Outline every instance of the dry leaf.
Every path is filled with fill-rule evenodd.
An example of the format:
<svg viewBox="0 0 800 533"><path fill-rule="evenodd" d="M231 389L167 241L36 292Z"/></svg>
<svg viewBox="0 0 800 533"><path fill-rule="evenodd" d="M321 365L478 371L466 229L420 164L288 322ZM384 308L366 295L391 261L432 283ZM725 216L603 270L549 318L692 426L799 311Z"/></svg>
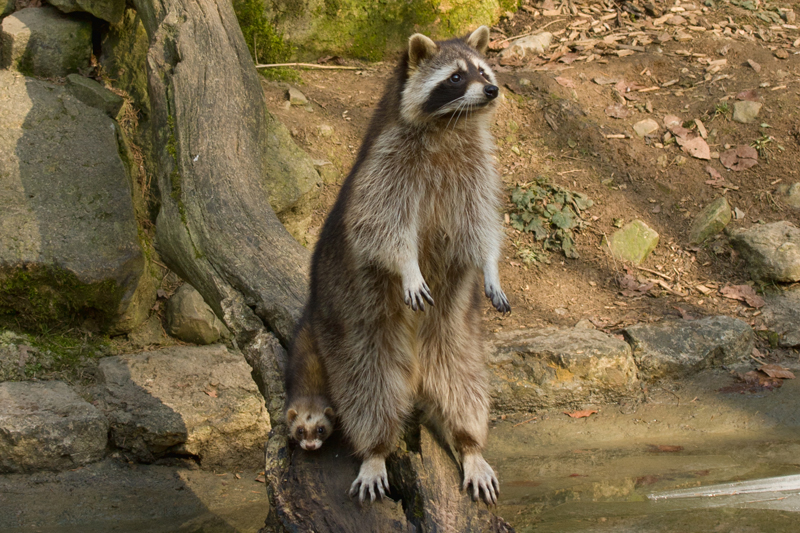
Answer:
<svg viewBox="0 0 800 533"><path fill-rule="evenodd" d="M774 378L789 379L795 379L795 375L789 370L781 366L774 364L767 364L761 366L758 370L762 371L770 377Z"/></svg>
<svg viewBox="0 0 800 533"><path fill-rule="evenodd" d="M750 306L757 309L763 307L765 303L764 299L756 294L753 288L748 285L731 285L723 287L720 291L721 295L726 298L733 299L746 302Z"/></svg>
<svg viewBox="0 0 800 533"><path fill-rule="evenodd" d="M678 136L678 142L681 146L682 150L697 159L710 160L710 149L706 141L701 137L697 137L681 142Z"/></svg>
<svg viewBox="0 0 800 533"><path fill-rule="evenodd" d="M714 168L709 165L707 165L705 169L713 179L714 180L723 180L723 178L721 174Z"/></svg>
<svg viewBox="0 0 800 533"><path fill-rule="evenodd" d="M727 168L734 171L741 171L752 167L758 164L758 154L755 148L745 145L739 145L737 148L726 151L720 154L720 162Z"/></svg>
<svg viewBox="0 0 800 533"><path fill-rule="evenodd" d="M670 453L675 452L679 452L683 450L683 446L675 445L653 445L648 445L649 451L656 452L666 452Z"/></svg>
<svg viewBox="0 0 800 533"><path fill-rule="evenodd" d="M742 91L736 95L736 100L751 101L758 101L759 99L758 95L756 90L752 89L750 90Z"/></svg>
<svg viewBox="0 0 800 533"><path fill-rule="evenodd" d="M575 88L575 84L571 79L559 76L555 78L555 81L560 85L567 88Z"/></svg>
<svg viewBox="0 0 800 533"><path fill-rule="evenodd" d="M265 483L265 477L264 475L260 475L253 479L257 482L261 483Z"/></svg>
<svg viewBox="0 0 800 533"><path fill-rule="evenodd" d="M213 390L205 390L204 392L209 396L213 398L217 398L218 396L218 395L217 391L212 389Z"/></svg>
<svg viewBox="0 0 800 533"><path fill-rule="evenodd" d="M619 119L623 119L629 117L630 111L622 104L614 104L609 106L605 110L605 114L610 117Z"/></svg>
<svg viewBox="0 0 800 533"><path fill-rule="evenodd" d="M572 412L565 412L563 413L573 418L581 418L588 417L599 412L596 410L592 410L586 409L588 410L580 410Z"/></svg>

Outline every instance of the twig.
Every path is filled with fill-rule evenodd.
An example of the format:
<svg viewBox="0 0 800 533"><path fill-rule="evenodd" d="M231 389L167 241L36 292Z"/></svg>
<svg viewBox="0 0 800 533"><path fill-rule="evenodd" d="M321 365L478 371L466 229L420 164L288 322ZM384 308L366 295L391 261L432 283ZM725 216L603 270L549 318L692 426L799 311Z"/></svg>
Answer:
<svg viewBox="0 0 800 533"><path fill-rule="evenodd" d="M510 37L498 42L497 44L502 44L511 40L512 40L532 35L539 33L547 27L555 23L564 21L567 19L558 19L552 21L537 29L533 31L528 33Z"/></svg>
<svg viewBox="0 0 800 533"><path fill-rule="evenodd" d="M297 67L313 69L347 70L362 70L361 68L349 66L327 65L321 65L306 63L280 63L278 64L258 64L254 67L258 69L263 68L292 67Z"/></svg>
<svg viewBox="0 0 800 533"><path fill-rule="evenodd" d="M669 276L658 271L639 266L637 266L638 269L647 272L661 277L669 281L673 281L673 278Z"/></svg>
<svg viewBox="0 0 800 533"><path fill-rule="evenodd" d="M662 390L671 394L677 398L677 405L679 408L681 399L680 398L677 394L662 386L663 387L660 387Z"/></svg>
<svg viewBox="0 0 800 533"><path fill-rule="evenodd" d="M514 428L527 423L531 421L535 420L539 417L534 417L516 424L511 427Z"/></svg>

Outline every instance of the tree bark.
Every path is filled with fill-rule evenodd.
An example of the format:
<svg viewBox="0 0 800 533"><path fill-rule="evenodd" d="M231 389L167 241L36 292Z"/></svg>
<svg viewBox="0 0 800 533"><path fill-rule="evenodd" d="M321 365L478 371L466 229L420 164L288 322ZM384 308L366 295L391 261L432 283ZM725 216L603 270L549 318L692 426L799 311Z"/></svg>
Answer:
<svg viewBox="0 0 800 533"><path fill-rule="evenodd" d="M226 308L244 305L252 310L285 343L290 339L294 324L301 314L307 284L308 252L291 237L272 211L264 185L268 172L270 120L260 82L230 2L223 0L134 0L151 43L147 60L152 116L154 156L162 206L157 221L157 247L164 261L184 279L190 281L220 316L226 316ZM240 308L235 314L247 313Z"/></svg>
<svg viewBox="0 0 800 533"><path fill-rule="evenodd" d="M460 475L454 459L424 429L410 451L394 454L388 463L395 502L382 502L360 507L345 494L359 468L349 449L333 437L320 452L308 453L289 447L282 412L285 395L283 381L286 353L279 340L288 344L306 296L309 255L286 231L270 207L263 180L275 166L270 164L269 136L271 125L260 83L229 0L133 0L151 42L147 60L155 164L161 207L157 222L157 248L167 265L192 284L230 328L267 402L273 428L265 450L267 486L272 504L264 531L274 532L311 530L319 532L418 531L511 532L511 527L460 493Z"/></svg>

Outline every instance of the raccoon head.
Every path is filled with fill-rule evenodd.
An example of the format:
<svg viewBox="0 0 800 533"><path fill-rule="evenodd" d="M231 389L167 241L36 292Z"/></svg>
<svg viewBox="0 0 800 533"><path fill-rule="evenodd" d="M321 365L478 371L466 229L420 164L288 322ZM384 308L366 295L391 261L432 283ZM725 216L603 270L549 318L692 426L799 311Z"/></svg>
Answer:
<svg viewBox="0 0 800 533"><path fill-rule="evenodd" d="M311 451L321 448L322 444L331 434L333 430L334 411L331 407L319 408L306 405L302 405L288 409L286 416L289 427L289 436L296 441L304 450Z"/></svg>
<svg viewBox="0 0 800 533"><path fill-rule="evenodd" d="M410 37L408 50L405 58L406 78L401 94L400 107L401 118L410 123L421 125L434 122L480 116L493 109L496 105L499 92L495 76L483 57L488 45L489 28L482 26L463 39L453 39L448 41L436 42L421 34L415 34Z"/></svg>

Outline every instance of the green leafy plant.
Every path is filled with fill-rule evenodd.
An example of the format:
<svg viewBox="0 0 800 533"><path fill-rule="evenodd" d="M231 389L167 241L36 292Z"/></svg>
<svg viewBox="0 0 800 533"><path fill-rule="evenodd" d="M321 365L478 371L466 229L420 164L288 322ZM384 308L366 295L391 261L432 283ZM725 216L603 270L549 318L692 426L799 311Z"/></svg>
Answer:
<svg viewBox="0 0 800 533"><path fill-rule="evenodd" d="M517 186L512 192L511 199L513 206L510 216L511 226L522 232L532 234L536 242L541 242L543 250L561 250L567 258L577 258L578 254L575 245L575 231L579 230L585 225L581 213L593 205L592 200L582 193L577 193L547 182L546 178L540 177L533 182Z"/></svg>
<svg viewBox="0 0 800 533"><path fill-rule="evenodd" d="M245 41L255 62L264 64L271 63L283 63L289 61L294 52L294 47L279 34L267 16L265 9L264 0L234 0L233 5ZM261 74L270 79L277 79L285 81L295 81L300 78L294 70L287 68L272 68L268 69L258 69Z"/></svg>

